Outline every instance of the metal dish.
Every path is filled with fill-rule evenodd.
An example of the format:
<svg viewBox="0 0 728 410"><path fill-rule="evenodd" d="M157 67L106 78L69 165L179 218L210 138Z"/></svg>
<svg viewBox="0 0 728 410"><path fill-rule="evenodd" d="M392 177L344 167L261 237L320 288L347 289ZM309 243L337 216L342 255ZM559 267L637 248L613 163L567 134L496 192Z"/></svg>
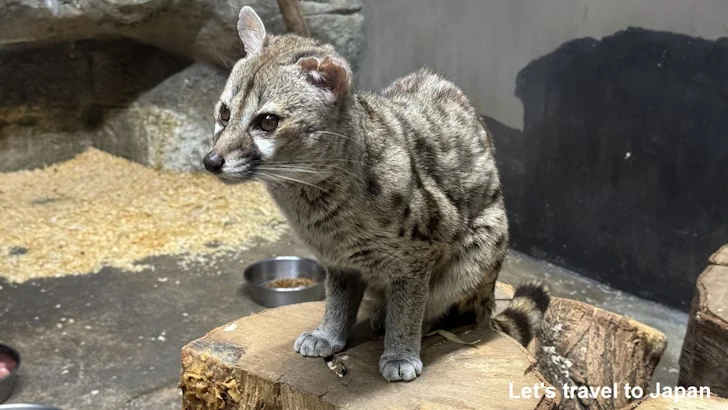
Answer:
<svg viewBox="0 0 728 410"><path fill-rule="evenodd" d="M34 404L6 404L4 405L0 405L0 410L61 410L54 407L49 407L44 405Z"/></svg>
<svg viewBox="0 0 728 410"><path fill-rule="evenodd" d="M325 294L324 285L325 271L315 260L293 256L283 256L257 262L247 267L244 272L244 277L250 297L257 303L266 307L274 307L304 302L322 300ZM314 284L306 287L288 288L272 288L267 286L271 281L286 278L307 278L313 280Z"/></svg>
<svg viewBox="0 0 728 410"><path fill-rule="evenodd" d="M17 377L17 375L21 365L21 358L19 353L14 349L6 345L0 344L0 351L9 355L15 360L15 367L11 373L0 379L0 403L2 403L10 397L14 388ZM0 410L5 407L0 406Z"/></svg>

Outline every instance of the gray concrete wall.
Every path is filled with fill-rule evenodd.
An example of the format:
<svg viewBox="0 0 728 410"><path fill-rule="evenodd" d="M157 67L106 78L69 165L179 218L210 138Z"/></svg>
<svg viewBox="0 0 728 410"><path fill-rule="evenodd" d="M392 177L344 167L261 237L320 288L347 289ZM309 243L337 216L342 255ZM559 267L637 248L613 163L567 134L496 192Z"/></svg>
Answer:
<svg viewBox="0 0 728 410"><path fill-rule="evenodd" d="M448 76L468 94L493 131L511 227L511 247L557 263L625 290L687 310L696 278L709 255L728 240L728 190L715 189L728 181L728 0L364 0L367 40L357 83L365 89L380 89L397 78L422 67L430 67Z"/></svg>
<svg viewBox="0 0 728 410"><path fill-rule="evenodd" d="M466 91L481 112L509 126L520 129L523 124L523 106L514 95L516 74L531 61L552 51L568 40L584 37L599 38L633 26L654 30L675 32L710 39L728 35L728 1L722 0L363 0L366 24L367 45L364 53L358 78L359 86L369 89L380 89L398 77L424 66L430 67L447 75Z"/></svg>

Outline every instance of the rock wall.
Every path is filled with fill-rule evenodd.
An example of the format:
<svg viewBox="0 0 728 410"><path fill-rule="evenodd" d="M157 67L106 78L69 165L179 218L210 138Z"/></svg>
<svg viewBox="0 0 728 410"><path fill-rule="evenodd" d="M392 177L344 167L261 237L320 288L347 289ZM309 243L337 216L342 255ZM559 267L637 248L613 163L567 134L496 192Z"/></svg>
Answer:
<svg viewBox="0 0 728 410"><path fill-rule="evenodd" d="M243 5L251 5L264 21L270 33L284 33L285 29L275 0L5 0L0 11L0 110L0 172L37 167L71 157L91 145L154 167L177 171L200 170L201 158L208 147L213 127L211 112L226 79L228 70L244 53L235 29L238 12ZM314 36L334 45L356 68L363 44L363 19L360 0L301 0L301 8Z"/></svg>

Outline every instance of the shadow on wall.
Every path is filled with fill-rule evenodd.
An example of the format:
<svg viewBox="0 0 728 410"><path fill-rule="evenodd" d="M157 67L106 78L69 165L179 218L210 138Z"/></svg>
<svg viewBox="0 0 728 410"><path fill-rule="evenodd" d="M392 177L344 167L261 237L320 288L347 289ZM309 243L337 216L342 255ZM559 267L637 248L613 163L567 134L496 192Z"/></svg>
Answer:
<svg viewBox="0 0 728 410"><path fill-rule="evenodd" d="M486 118L495 136L512 226L512 246L572 268L626 291L686 310L694 292L694 282L712 252L728 241L728 65L728 38L711 41L672 33L631 28L600 40L588 38L573 40L525 67L517 77L516 95L524 104L524 128L523 133Z"/></svg>

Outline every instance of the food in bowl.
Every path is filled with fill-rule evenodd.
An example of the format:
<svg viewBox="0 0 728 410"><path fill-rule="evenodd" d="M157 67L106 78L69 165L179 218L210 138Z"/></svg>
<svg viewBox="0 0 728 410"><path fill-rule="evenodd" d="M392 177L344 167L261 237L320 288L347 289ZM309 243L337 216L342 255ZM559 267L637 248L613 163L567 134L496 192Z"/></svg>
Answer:
<svg viewBox="0 0 728 410"><path fill-rule="evenodd" d="M17 364L13 356L6 352L0 350L0 379L4 378L14 371Z"/></svg>
<svg viewBox="0 0 728 410"><path fill-rule="evenodd" d="M305 277L299 278L284 278L270 281L266 286L270 288L291 288L308 287L317 283L313 280Z"/></svg>

